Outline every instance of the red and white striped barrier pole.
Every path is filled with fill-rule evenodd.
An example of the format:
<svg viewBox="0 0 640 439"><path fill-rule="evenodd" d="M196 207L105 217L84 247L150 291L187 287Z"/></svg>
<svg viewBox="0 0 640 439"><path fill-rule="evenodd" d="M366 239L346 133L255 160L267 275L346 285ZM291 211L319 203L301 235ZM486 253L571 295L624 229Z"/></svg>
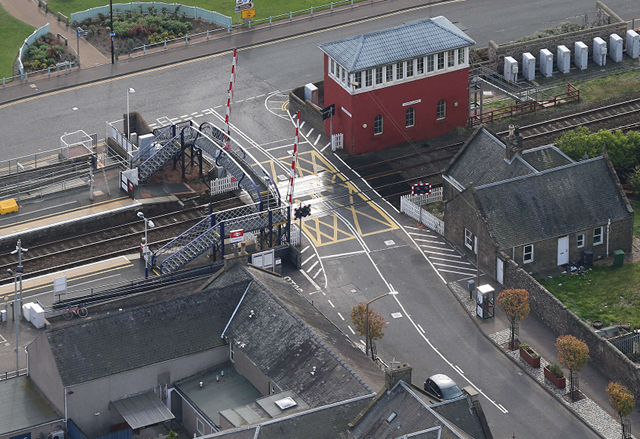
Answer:
<svg viewBox="0 0 640 439"><path fill-rule="evenodd" d="M233 87L235 80L236 76L237 60L237 50L238 49L234 48L231 74L229 84L227 103L226 107L225 124L225 130L226 134L225 139L225 151L231 151L230 137L230 133L229 120L231 108L231 102L233 98Z"/></svg>
<svg viewBox="0 0 640 439"><path fill-rule="evenodd" d="M299 139L300 119L300 111L297 112L296 127L296 132L295 136L293 152L292 157L292 162L290 175L289 182L288 201L291 206L293 204L294 184L295 172L295 168L297 160L298 148Z"/></svg>

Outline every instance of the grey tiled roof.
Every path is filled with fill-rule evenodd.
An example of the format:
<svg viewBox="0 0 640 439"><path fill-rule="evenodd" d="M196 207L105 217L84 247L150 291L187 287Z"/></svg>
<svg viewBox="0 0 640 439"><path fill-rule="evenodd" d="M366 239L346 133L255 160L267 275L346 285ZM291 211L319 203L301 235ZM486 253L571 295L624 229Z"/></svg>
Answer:
<svg viewBox="0 0 640 439"><path fill-rule="evenodd" d="M463 438L451 428L449 424L414 393L408 385L401 381L391 390L380 396L374 405L370 407L351 432L353 439L384 438L398 438L404 435L420 432L434 428L441 430L425 433L424 438ZM385 422L393 412L397 415L391 422Z"/></svg>
<svg viewBox="0 0 640 439"><path fill-rule="evenodd" d="M223 289L211 289L187 296L156 303L93 319L89 318L78 323L50 330L46 334L64 386L68 386L192 354L224 345L221 334L246 286L246 281L244 287L239 284Z"/></svg>
<svg viewBox="0 0 640 439"><path fill-rule="evenodd" d="M323 44L319 46L322 51L335 60L350 73L421 56L474 45L476 43L444 17L437 17L401 25L395 27Z"/></svg>
<svg viewBox="0 0 640 439"><path fill-rule="evenodd" d="M572 160L565 155L553 145L527 150L522 153L522 158L529 164L539 172L566 165L572 163Z"/></svg>
<svg viewBox="0 0 640 439"><path fill-rule="evenodd" d="M317 407L373 393L357 375L299 318L271 293L276 288L287 294L298 294L281 278L254 268L243 268L236 266L220 276L215 282L217 286L229 280L246 285L246 281L251 281L251 285L244 299L238 308L225 333L225 337L236 343L235 348L245 354L260 370L283 390L292 390L298 395L311 407ZM313 308L308 302L302 306Z"/></svg>
<svg viewBox="0 0 640 439"><path fill-rule="evenodd" d="M606 225L609 218L613 222L629 217L626 201L617 186L615 177L602 156L536 174L475 188L475 196L501 249L509 248L600 226Z"/></svg>
<svg viewBox="0 0 640 439"><path fill-rule="evenodd" d="M475 407L468 397L466 398L460 398L431 406L432 409L441 415L452 423L457 427L475 439L485 439L486 436L480 421Z"/></svg>

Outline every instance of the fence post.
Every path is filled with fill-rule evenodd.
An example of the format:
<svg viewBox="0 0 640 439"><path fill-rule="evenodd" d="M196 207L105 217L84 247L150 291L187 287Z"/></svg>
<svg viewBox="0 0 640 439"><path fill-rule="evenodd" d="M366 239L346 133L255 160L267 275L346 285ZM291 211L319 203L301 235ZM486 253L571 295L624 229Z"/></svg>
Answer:
<svg viewBox="0 0 640 439"><path fill-rule="evenodd" d="M185 35L185 44L188 45L188 35L189 34Z"/></svg>
<svg viewBox="0 0 640 439"><path fill-rule="evenodd" d="M354 0L351 0L351 5L353 8L354 2Z"/></svg>
<svg viewBox="0 0 640 439"><path fill-rule="evenodd" d="M4 87L6 83L6 79L4 76L2 81L3 85L3 87Z"/></svg>
<svg viewBox="0 0 640 439"><path fill-rule="evenodd" d="M290 22L292 19L292 11L290 11Z"/></svg>
<svg viewBox="0 0 640 439"><path fill-rule="evenodd" d="M251 29L251 21L249 18L248 23L248 28Z"/></svg>
<svg viewBox="0 0 640 439"><path fill-rule="evenodd" d="M143 55L146 54L146 45L143 44Z"/></svg>
<svg viewBox="0 0 640 439"><path fill-rule="evenodd" d="M209 38L209 30L207 30L207 41Z"/></svg>
<svg viewBox="0 0 640 439"><path fill-rule="evenodd" d="M269 23L271 26L272 22L272 16L270 16L269 19Z"/></svg>
<svg viewBox="0 0 640 439"><path fill-rule="evenodd" d="M164 48L166 51L167 47L167 41L165 38L164 43Z"/></svg>
<svg viewBox="0 0 640 439"><path fill-rule="evenodd" d="M310 10L310 15L313 15L313 7L311 7Z"/></svg>
<svg viewBox="0 0 640 439"><path fill-rule="evenodd" d="M333 2L331 2L331 12L333 12L334 6Z"/></svg>
<svg viewBox="0 0 640 439"><path fill-rule="evenodd" d="M229 34L231 29L231 25L228 25L227 28L228 35Z"/></svg>

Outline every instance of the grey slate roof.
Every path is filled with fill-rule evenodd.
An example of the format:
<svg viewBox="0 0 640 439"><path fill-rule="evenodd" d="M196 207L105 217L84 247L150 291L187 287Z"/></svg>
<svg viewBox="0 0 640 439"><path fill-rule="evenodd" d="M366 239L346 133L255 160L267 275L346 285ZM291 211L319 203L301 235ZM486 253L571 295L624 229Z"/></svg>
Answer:
<svg viewBox="0 0 640 439"><path fill-rule="evenodd" d="M207 350L224 345L221 334L235 307L246 288L246 281L244 285L239 284L223 289L211 289L187 296L156 303L93 319L89 318L78 323L49 330L46 334L64 386L68 386L165 361Z"/></svg>
<svg viewBox="0 0 640 439"><path fill-rule="evenodd" d="M290 295L298 295L282 278L255 268L245 268L234 266L214 281L216 286L220 286L229 281L246 285L247 281L251 282L248 292L238 308L225 333L229 340L235 342L235 349L243 352L260 370L283 390L292 390L298 395L311 407L317 407L348 399L373 393L355 373L299 318L274 295L273 290L280 290ZM307 302L305 306L312 309L311 304ZM338 333L341 337L346 338L345 334Z"/></svg>
<svg viewBox="0 0 640 439"><path fill-rule="evenodd" d="M600 226L606 225L609 218L612 222L627 218L632 215L629 211L605 158L599 157L539 173L475 188L475 198L495 237L500 248L505 249Z"/></svg>
<svg viewBox="0 0 640 439"><path fill-rule="evenodd" d="M444 17L437 17L411 23L407 23L399 26L323 44L319 46L322 51L335 60L350 73L421 56L474 45L474 41Z"/></svg>
<svg viewBox="0 0 640 439"><path fill-rule="evenodd" d="M571 163L573 162L554 146L550 145L525 151L520 155L514 157L510 163L505 160L506 146L497 136L483 127L476 131L454 158L445 170L444 174L454 179L465 188L471 186L480 186L521 176L528 175Z"/></svg>
<svg viewBox="0 0 640 439"><path fill-rule="evenodd" d="M483 429L475 408L469 398L459 398L454 400L446 401L442 403L430 406L431 408L455 425L455 426L476 439L485 439L486 435Z"/></svg>
<svg viewBox="0 0 640 439"><path fill-rule="evenodd" d="M451 427L453 426L420 399L408 385L400 381L390 391L386 391L364 415L351 431L352 437L356 439L381 438L397 438L406 435L436 428L422 436L429 439L434 438L451 439L464 437ZM393 412L397 415L390 423L386 421Z"/></svg>
<svg viewBox="0 0 640 439"><path fill-rule="evenodd" d="M0 436L14 432L16 432L49 422L60 420L62 425L63 417L57 414L52 406L47 400L37 389L34 383L27 376L22 376L17 378L0 381Z"/></svg>
<svg viewBox="0 0 640 439"><path fill-rule="evenodd" d="M134 430L148 426L157 424L165 421L175 419L175 417L169 409L159 398L153 391L148 393L141 394L113 401L112 404L116 410L120 413L129 426Z"/></svg>

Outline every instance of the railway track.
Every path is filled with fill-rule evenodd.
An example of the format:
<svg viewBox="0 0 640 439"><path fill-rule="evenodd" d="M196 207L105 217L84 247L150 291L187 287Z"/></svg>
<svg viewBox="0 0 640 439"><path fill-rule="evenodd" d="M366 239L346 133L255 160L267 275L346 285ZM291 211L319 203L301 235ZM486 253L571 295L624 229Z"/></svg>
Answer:
<svg viewBox="0 0 640 439"><path fill-rule="evenodd" d="M580 126L587 126L600 123L607 124L626 117L631 116L640 115L640 98L609 105L536 123L529 125L520 127L520 132L525 140L538 138L574 129ZM613 123L616 129L630 129L637 128L639 124L624 124L620 125ZM500 135L508 135L508 130L496 133Z"/></svg>
<svg viewBox="0 0 640 439"><path fill-rule="evenodd" d="M27 253L23 254L24 278L31 277L92 262L106 258L138 251L144 234L144 224L141 220L70 238L35 246L30 246ZM149 245L152 251L158 248L202 219L205 215L206 205L192 208L151 218L156 226L148 230ZM14 268L17 264L17 256L9 254L0 256L0 280L6 279L10 277L7 272L7 268ZM214 212L239 206L243 203L237 197L213 203Z"/></svg>

